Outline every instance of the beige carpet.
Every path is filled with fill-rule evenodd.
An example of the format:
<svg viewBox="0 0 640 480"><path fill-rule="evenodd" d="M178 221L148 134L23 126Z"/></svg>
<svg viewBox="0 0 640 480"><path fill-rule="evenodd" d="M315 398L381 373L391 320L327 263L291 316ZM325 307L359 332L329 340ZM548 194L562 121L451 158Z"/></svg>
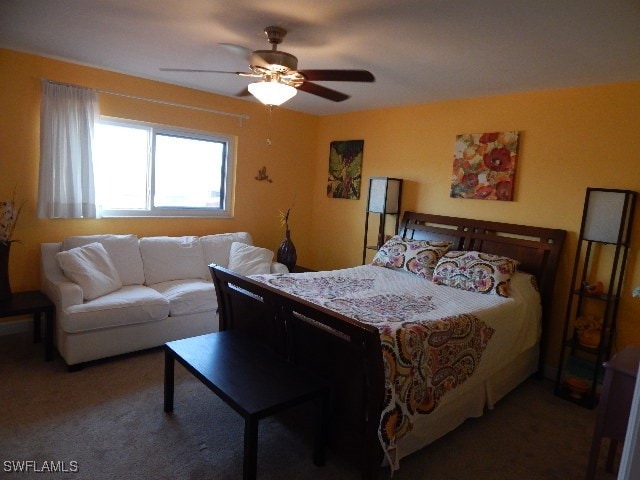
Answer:
<svg viewBox="0 0 640 480"><path fill-rule="evenodd" d="M75 373L68 373L62 359L44 363L42 344L32 344L27 333L0 338L0 477L22 479L239 479L242 475L243 420L177 364L175 412L169 416L163 412L163 352L157 350L97 363ZM551 382L530 379L481 418L469 420L458 429L421 451L402 460L400 471L393 475L394 480L424 479L443 480L584 479L595 413L554 397ZM359 479L358 470L337 452L329 451L326 465L320 468L313 465L311 458L312 432L303 406L287 414L260 422L258 479ZM9 473L10 462L32 460L31 473ZM36 473L32 468L45 469L53 463L67 469L78 468L76 473ZM600 461L597 478L613 480L617 475L604 473L604 461ZM381 467L379 479L389 478L389 470ZM604 459L606 442L601 450Z"/></svg>

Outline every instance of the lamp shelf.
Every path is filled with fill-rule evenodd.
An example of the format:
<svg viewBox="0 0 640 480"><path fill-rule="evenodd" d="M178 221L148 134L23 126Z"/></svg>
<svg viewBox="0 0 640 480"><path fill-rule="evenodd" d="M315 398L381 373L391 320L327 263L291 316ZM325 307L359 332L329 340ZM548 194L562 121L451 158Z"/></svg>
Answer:
<svg viewBox="0 0 640 480"><path fill-rule="evenodd" d="M597 405L599 397L596 390L602 382L604 368L603 363L610 358L614 344L616 329L616 321L631 236L633 216L637 193L633 191L588 187L586 191L582 220L576 250L571 285L567 301L562 343L555 387L556 395L592 409ZM604 280L605 272L608 279L607 288L590 294L584 287L590 276L596 274ZM583 333L583 343L579 342L580 329L576 328L582 316L595 316L599 321ZM570 389L566 379L577 377L587 380L589 387L586 392L578 393ZM612 260L607 272L598 271L599 261L603 257ZM577 361L582 362L579 375L574 373ZM593 342L585 342L590 338Z"/></svg>
<svg viewBox="0 0 640 480"><path fill-rule="evenodd" d="M571 402L586 408L592 409L596 407L598 403L599 399L599 395L588 392L580 395L579 396L572 392L567 385L563 383L559 388L556 394L560 397Z"/></svg>
<svg viewBox="0 0 640 480"><path fill-rule="evenodd" d="M605 293L599 294L591 294L586 292L582 289L575 289L572 293L586 298L600 301L604 301L604 302L612 300L618 300L617 295L613 294L609 296Z"/></svg>
<svg viewBox="0 0 640 480"><path fill-rule="evenodd" d="M588 408L594 408L598 403L603 381L603 373L602 369L597 369L591 361L580 359L576 357L569 357L562 377L556 389L556 394L560 397L578 405ZM588 387L578 392L575 388L571 388L570 383L571 379L579 382Z"/></svg>
<svg viewBox="0 0 640 480"><path fill-rule="evenodd" d="M572 351L578 351L583 352L587 354L593 355L597 355L600 349L610 347L607 345L602 346L600 345L593 347L581 344L578 340L576 336L572 338L567 340L564 345L572 349ZM603 332L606 340L607 334Z"/></svg>

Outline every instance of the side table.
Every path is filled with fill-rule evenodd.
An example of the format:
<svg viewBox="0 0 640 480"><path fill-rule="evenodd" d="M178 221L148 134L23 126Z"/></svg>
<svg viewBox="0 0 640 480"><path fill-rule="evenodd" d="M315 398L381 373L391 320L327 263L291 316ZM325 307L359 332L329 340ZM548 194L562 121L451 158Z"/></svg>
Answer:
<svg viewBox="0 0 640 480"><path fill-rule="evenodd" d="M624 442L629 419L631 406L640 359L640 344L627 347L617 354L610 360L604 364L605 370L604 380L591 449L586 478L590 480L594 478L602 439L606 436L610 441L606 464L606 472L613 472L613 464L618 442Z"/></svg>
<svg viewBox="0 0 640 480"><path fill-rule="evenodd" d="M53 338L54 316L55 310L54 305L46 295L39 291L14 292L10 300L0 303L0 318L31 314L34 322L33 337L34 344L41 341L41 314L45 314L45 326L44 330L45 342L45 360L49 361L53 359Z"/></svg>

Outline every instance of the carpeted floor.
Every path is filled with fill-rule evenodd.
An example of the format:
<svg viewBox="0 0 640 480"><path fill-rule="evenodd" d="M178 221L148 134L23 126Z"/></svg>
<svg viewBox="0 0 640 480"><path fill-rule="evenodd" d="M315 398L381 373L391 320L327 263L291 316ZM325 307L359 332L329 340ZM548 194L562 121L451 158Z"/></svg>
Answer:
<svg viewBox="0 0 640 480"><path fill-rule="evenodd" d="M32 344L28 333L0 337L0 477L21 479L32 478L123 480L134 479L239 479L242 475L243 420L180 366L176 364L176 393L174 414L163 413L163 352L156 350L96 363L76 373L68 373L63 361L43 362L43 344ZM393 475L394 480L432 479L445 480L584 479L596 412L579 407L553 396L551 382L532 379L522 385L481 418L469 420L456 430L424 449L402 460L400 470ZM284 415L260 421L258 479L359 479L357 468L334 451L328 451L326 466L319 468L311 462L312 434L304 405ZM604 472L605 443L596 479L614 480L617 475ZM9 472L19 461L31 461L29 473ZM53 465L78 472L35 473L33 469L44 470ZM389 478L389 468L381 468L379 479Z"/></svg>

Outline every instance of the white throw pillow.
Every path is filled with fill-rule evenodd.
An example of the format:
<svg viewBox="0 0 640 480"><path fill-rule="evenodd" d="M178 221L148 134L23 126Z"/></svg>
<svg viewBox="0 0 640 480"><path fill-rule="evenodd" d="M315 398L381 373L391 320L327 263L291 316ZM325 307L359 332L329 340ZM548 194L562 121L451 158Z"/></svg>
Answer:
<svg viewBox="0 0 640 480"><path fill-rule="evenodd" d="M83 292L83 298L88 301L118 290L122 287L122 282L111 258L101 243L96 242L80 247L57 253L57 260L66 277L79 285Z"/></svg>
<svg viewBox="0 0 640 480"><path fill-rule="evenodd" d="M246 232L234 232L235 233L212 234L214 235L201 236L199 240L202 246L205 263L207 265L214 263L223 267L228 267L231 245L234 242L244 243L248 245L253 245L253 240L250 234ZM209 275L207 278L211 278Z"/></svg>
<svg viewBox="0 0 640 480"><path fill-rule="evenodd" d="M101 243L111 258L119 275L123 285L141 285L145 282L142 259L138 242L138 236L131 234L103 234L101 235L75 236L68 237L63 240L62 250L65 251L73 248L80 247L96 242Z"/></svg>
<svg viewBox="0 0 640 480"><path fill-rule="evenodd" d="M270 273L270 268L274 253L270 250L263 248L253 246L238 242L233 242L231 246L228 269L240 274L245 275L266 274Z"/></svg>

